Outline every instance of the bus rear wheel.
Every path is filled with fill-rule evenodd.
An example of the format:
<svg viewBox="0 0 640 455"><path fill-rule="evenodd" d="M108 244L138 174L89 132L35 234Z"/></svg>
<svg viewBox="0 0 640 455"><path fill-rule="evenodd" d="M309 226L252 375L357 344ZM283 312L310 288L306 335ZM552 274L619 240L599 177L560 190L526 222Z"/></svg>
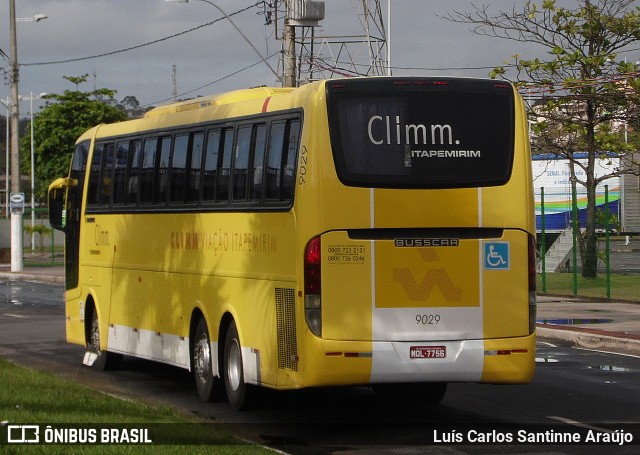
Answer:
<svg viewBox="0 0 640 455"><path fill-rule="evenodd" d="M223 363L223 372L224 382L228 400L232 408L237 411L249 408L251 403L251 387L244 382L244 376L241 346L236 326L233 321L228 328L225 339Z"/></svg>
<svg viewBox="0 0 640 455"><path fill-rule="evenodd" d="M88 351L85 357L84 363L88 366L102 370L110 370L118 368L121 365L123 357L121 354L112 353L100 350L100 338L99 321L96 309L92 310L91 323L89 333L87 347Z"/></svg>
<svg viewBox="0 0 640 455"><path fill-rule="evenodd" d="M217 400L220 394L218 392L219 386L218 384L219 380L213 375L212 368L212 364L213 360L212 356L210 339L207 325L204 318L200 318L196 327L194 335L194 342L191 352L191 363L198 394L201 400L207 402Z"/></svg>

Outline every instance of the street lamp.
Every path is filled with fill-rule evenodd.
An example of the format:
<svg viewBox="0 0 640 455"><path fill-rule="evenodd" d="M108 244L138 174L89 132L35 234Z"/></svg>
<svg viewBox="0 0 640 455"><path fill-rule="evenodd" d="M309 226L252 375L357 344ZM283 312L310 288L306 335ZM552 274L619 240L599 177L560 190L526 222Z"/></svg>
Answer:
<svg viewBox="0 0 640 455"><path fill-rule="evenodd" d="M31 224L32 228L31 241L31 245L32 253L35 249L35 229L34 231L35 223L35 170L34 151L34 147L33 102L34 99L40 99L47 95L47 93L43 92L38 95L33 96L33 92L30 92L30 97L20 96L18 97L22 100L30 100L30 147L31 169Z"/></svg>
<svg viewBox="0 0 640 455"><path fill-rule="evenodd" d="M214 3L208 0L197 0L208 4L212 6L218 10L233 26L254 51L260 58L261 60L269 69L275 76L278 81L281 82L282 78L274 68L270 65L266 59L236 24L224 10L220 7ZM188 3L190 0L164 0L167 2L184 3Z"/></svg>
<svg viewBox="0 0 640 455"><path fill-rule="evenodd" d="M38 22L40 21L48 18L47 14L37 13L32 16L33 17L25 18L16 18L15 21L18 22Z"/></svg>
<svg viewBox="0 0 640 455"><path fill-rule="evenodd" d="M9 76L11 91L10 115L11 135L11 192L18 195L20 191L19 146L18 138L19 124L19 98L18 91L19 69L17 54L16 22L38 22L48 17L45 14L39 13L30 18L16 18L16 13L15 0L9 0L10 50L9 60L10 72ZM17 211L11 213L11 272L21 272L23 269L23 238L22 213Z"/></svg>

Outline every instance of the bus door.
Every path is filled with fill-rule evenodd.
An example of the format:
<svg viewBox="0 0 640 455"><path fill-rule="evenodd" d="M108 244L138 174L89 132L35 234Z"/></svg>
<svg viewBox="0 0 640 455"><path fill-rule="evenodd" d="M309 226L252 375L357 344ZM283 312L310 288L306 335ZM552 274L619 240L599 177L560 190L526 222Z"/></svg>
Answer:
<svg viewBox="0 0 640 455"><path fill-rule="evenodd" d="M67 291L78 288L81 211L81 205L83 200L84 184L90 141L86 140L77 144L73 155L69 178L58 179L49 186L49 211L50 223L53 228L64 232L65 236L65 287Z"/></svg>

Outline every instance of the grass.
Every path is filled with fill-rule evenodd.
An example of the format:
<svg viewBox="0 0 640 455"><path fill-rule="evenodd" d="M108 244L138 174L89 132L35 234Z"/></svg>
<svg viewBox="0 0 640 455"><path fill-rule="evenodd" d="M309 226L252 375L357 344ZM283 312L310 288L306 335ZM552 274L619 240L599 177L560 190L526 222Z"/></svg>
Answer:
<svg viewBox="0 0 640 455"><path fill-rule="evenodd" d="M610 283L611 299L640 302L640 276L636 275L622 275L612 274ZM577 285L577 295L583 297L606 298L607 294L606 275L600 274L597 278L587 279L578 274ZM573 290L573 273L546 273L546 293L550 294L565 295L570 296L574 295ZM539 274L537 278L537 287L538 293L543 293L542 276Z"/></svg>
<svg viewBox="0 0 640 455"><path fill-rule="evenodd" d="M0 359L0 451L4 454L150 454L156 455L180 453L199 454L260 454L273 453L266 449L237 440L221 427L186 418L167 406L148 406L110 396L89 388L59 378L51 374L39 372L20 367ZM102 427L125 428L150 428L151 435L161 433L163 442L169 433L175 433L175 437L197 437L199 441L206 441L206 445L161 445L157 444L143 445L30 445L16 444L6 445L8 431L4 426L14 424L41 424L41 442L46 425L65 425L69 428L97 428L98 434Z"/></svg>

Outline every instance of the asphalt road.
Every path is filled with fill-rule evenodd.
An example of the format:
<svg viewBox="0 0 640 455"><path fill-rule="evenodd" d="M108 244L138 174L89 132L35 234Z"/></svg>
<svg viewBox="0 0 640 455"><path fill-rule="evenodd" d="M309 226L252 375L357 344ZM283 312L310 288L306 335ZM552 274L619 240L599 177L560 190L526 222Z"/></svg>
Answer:
<svg viewBox="0 0 640 455"><path fill-rule="evenodd" d="M393 402L382 400L365 387L320 389L291 392L263 392L256 410L234 413L226 403L203 403L198 400L191 376L187 371L127 357L119 371L99 372L81 365L84 348L67 344L64 339L63 291L61 285L0 281L0 356L22 365L48 371L100 390L149 403L168 404L185 413L199 417L207 422L232 425L234 431L254 441L293 453L306 454L351 453L440 453L473 454L496 453L638 453L640 440L640 358L582 350L539 342L537 371L533 384L518 386L502 386L471 384L451 384L442 405L429 408L416 401ZM518 430L543 432L547 425L555 425L555 431L614 431L633 434L635 445L560 445L472 444L451 446L445 440L485 433L489 434L500 428L515 435ZM434 436L434 429L442 443L425 446Z"/></svg>

